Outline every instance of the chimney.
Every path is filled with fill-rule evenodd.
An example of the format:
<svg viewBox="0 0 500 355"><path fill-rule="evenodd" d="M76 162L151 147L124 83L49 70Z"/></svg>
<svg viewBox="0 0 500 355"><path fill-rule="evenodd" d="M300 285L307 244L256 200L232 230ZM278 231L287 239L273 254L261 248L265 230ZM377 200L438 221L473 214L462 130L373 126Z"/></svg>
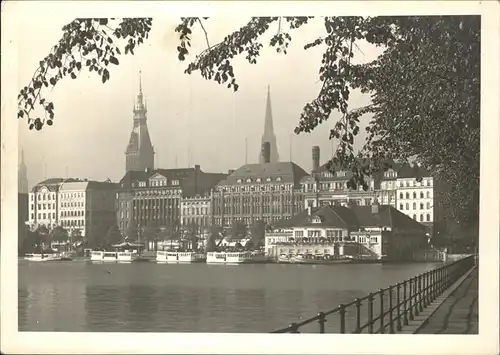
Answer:
<svg viewBox="0 0 500 355"><path fill-rule="evenodd" d="M268 142L263 142L262 145L262 156L265 164L266 163L270 163L270 153L271 155L270 148L270 143Z"/></svg>
<svg viewBox="0 0 500 355"><path fill-rule="evenodd" d="M372 204L371 209L372 214L378 214L379 212L379 204L377 199L375 199Z"/></svg>
<svg viewBox="0 0 500 355"><path fill-rule="evenodd" d="M316 171L319 167L320 161L320 150L319 146L313 146L312 149L312 171Z"/></svg>

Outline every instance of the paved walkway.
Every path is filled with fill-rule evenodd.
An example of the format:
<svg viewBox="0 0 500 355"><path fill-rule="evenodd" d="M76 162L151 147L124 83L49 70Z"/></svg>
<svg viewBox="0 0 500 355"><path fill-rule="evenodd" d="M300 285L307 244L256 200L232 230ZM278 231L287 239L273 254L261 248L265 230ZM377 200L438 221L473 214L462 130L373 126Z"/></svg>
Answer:
<svg viewBox="0 0 500 355"><path fill-rule="evenodd" d="M464 281L442 304L423 327L419 329L418 334L478 334L478 270L476 267Z"/></svg>

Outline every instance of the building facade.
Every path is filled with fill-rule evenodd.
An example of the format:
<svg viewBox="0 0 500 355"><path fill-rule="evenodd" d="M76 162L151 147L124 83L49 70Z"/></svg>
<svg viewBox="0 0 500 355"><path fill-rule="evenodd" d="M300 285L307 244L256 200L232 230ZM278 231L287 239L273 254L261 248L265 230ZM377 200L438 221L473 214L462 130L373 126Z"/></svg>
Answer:
<svg viewBox="0 0 500 355"><path fill-rule="evenodd" d="M24 150L21 150L21 160L18 169L18 193L27 194L29 193L28 181L27 172L27 167L25 163L24 152Z"/></svg>
<svg viewBox="0 0 500 355"><path fill-rule="evenodd" d="M390 206L386 205L379 205L376 200L371 206L340 206L334 205L318 207L310 207L288 220L282 221L278 224L277 229L271 232L266 232L266 249L268 254L275 256L283 254L315 254L348 255L362 259L412 260L414 252L425 249L427 245L426 227Z"/></svg>
<svg viewBox="0 0 500 355"><path fill-rule="evenodd" d="M143 171L146 169L154 169L154 151L147 125L147 107L144 101L142 90L142 83L140 77L139 90L134 106L133 113L133 127L125 153L126 161L126 172L131 171Z"/></svg>
<svg viewBox="0 0 500 355"><path fill-rule="evenodd" d="M302 209L303 203L300 181L307 173L295 163L287 162L270 163L270 144L266 142L263 147L264 164L247 164L242 166L218 184L213 193L213 206L214 224L226 228L232 226L236 221L240 221L249 226L260 220L270 224L274 223L284 218L290 218Z"/></svg>
<svg viewBox="0 0 500 355"><path fill-rule="evenodd" d="M170 234L182 226L182 200L193 198L190 203L186 201L186 206L191 205L196 201L207 206L203 196L221 180L228 175L215 173L204 173L198 164L194 168L180 169L161 169L141 171L130 171L120 180L120 189L117 194L117 206L116 206L118 225L122 233L130 237L135 237L138 230L148 227L164 229ZM206 223L207 218L200 213L197 216ZM190 217L185 217L184 222L188 221ZM204 214L207 210L202 210Z"/></svg>
<svg viewBox="0 0 500 355"><path fill-rule="evenodd" d="M43 181L35 185L29 194L29 224L31 229L35 229L43 225L50 229L55 228L59 222L58 218L59 214L58 192L61 184L65 179L60 178L52 178Z"/></svg>
<svg viewBox="0 0 500 355"><path fill-rule="evenodd" d="M118 184L107 181L103 182L83 180L75 181L64 181L60 184L58 201L59 225L66 229L70 235L77 233L83 237L91 246L96 246L101 244L105 235L111 226L116 225L116 214L115 209L116 193L118 188Z"/></svg>

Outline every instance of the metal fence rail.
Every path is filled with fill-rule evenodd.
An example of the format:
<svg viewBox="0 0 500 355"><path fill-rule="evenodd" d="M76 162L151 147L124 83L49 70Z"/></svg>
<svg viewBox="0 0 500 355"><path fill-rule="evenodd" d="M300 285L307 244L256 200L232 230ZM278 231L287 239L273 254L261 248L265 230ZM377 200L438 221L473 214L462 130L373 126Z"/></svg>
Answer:
<svg viewBox="0 0 500 355"><path fill-rule="evenodd" d="M471 255L464 258L442 266L409 279L354 300L346 304L342 304L331 310L324 312L320 312L315 316L296 323L292 323L287 327L276 330L270 333L300 333L301 328L316 324L316 332L323 333L395 333L401 331L403 326L408 324L417 316L432 302L463 275L475 265L477 256ZM328 319L329 331L327 331L327 318L330 316L337 319Z"/></svg>

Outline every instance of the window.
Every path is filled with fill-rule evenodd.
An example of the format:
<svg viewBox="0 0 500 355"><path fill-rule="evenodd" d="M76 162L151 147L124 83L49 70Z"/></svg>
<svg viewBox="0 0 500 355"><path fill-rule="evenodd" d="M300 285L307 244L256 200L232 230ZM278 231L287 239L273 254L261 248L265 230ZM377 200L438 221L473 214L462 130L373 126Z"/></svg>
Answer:
<svg viewBox="0 0 500 355"><path fill-rule="evenodd" d="M420 203L420 209L424 209L424 203Z"/></svg>
<svg viewBox="0 0 500 355"><path fill-rule="evenodd" d="M413 192L413 198L416 199L417 197L417 196L416 192Z"/></svg>
<svg viewBox="0 0 500 355"><path fill-rule="evenodd" d="M430 209L431 207L430 202L427 202L427 209Z"/></svg>
<svg viewBox="0 0 500 355"><path fill-rule="evenodd" d="M403 199L403 193L401 191L400 195L400 199Z"/></svg>
<svg viewBox="0 0 500 355"><path fill-rule="evenodd" d="M413 209L416 209L416 203L414 201L413 205Z"/></svg>
<svg viewBox="0 0 500 355"><path fill-rule="evenodd" d="M400 204L400 208L398 209L403 210L404 209L403 206L404 208L403 204Z"/></svg>
<svg viewBox="0 0 500 355"><path fill-rule="evenodd" d="M410 197L409 192L406 192L406 199L409 199Z"/></svg>
<svg viewBox="0 0 500 355"><path fill-rule="evenodd" d="M423 222L424 218L422 213L420 216L420 221Z"/></svg>
<svg viewBox="0 0 500 355"><path fill-rule="evenodd" d="M283 179L281 177L277 177L276 180L276 181L280 181Z"/></svg>
<svg viewBox="0 0 500 355"><path fill-rule="evenodd" d="M430 214L427 214L426 217L426 221L429 222L430 222Z"/></svg>
<svg viewBox="0 0 500 355"><path fill-rule="evenodd" d="M430 198L430 191L427 191L426 196L428 198Z"/></svg>
<svg viewBox="0 0 500 355"><path fill-rule="evenodd" d="M406 210L409 210L409 203L406 203Z"/></svg>
<svg viewBox="0 0 500 355"><path fill-rule="evenodd" d="M261 178L257 178L256 181L256 182L260 182L259 183L263 180ZM240 180L241 180L241 179L240 178Z"/></svg>
<svg viewBox="0 0 500 355"><path fill-rule="evenodd" d="M415 221L417 218L417 217L414 213L413 218Z"/></svg>
<svg viewBox="0 0 500 355"><path fill-rule="evenodd" d="M271 178L269 177L265 180L268 182L272 181L271 180Z"/></svg>
<svg viewBox="0 0 500 355"><path fill-rule="evenodd" d="M172 180L172 185L179 185L179 180Z"/></svg>

